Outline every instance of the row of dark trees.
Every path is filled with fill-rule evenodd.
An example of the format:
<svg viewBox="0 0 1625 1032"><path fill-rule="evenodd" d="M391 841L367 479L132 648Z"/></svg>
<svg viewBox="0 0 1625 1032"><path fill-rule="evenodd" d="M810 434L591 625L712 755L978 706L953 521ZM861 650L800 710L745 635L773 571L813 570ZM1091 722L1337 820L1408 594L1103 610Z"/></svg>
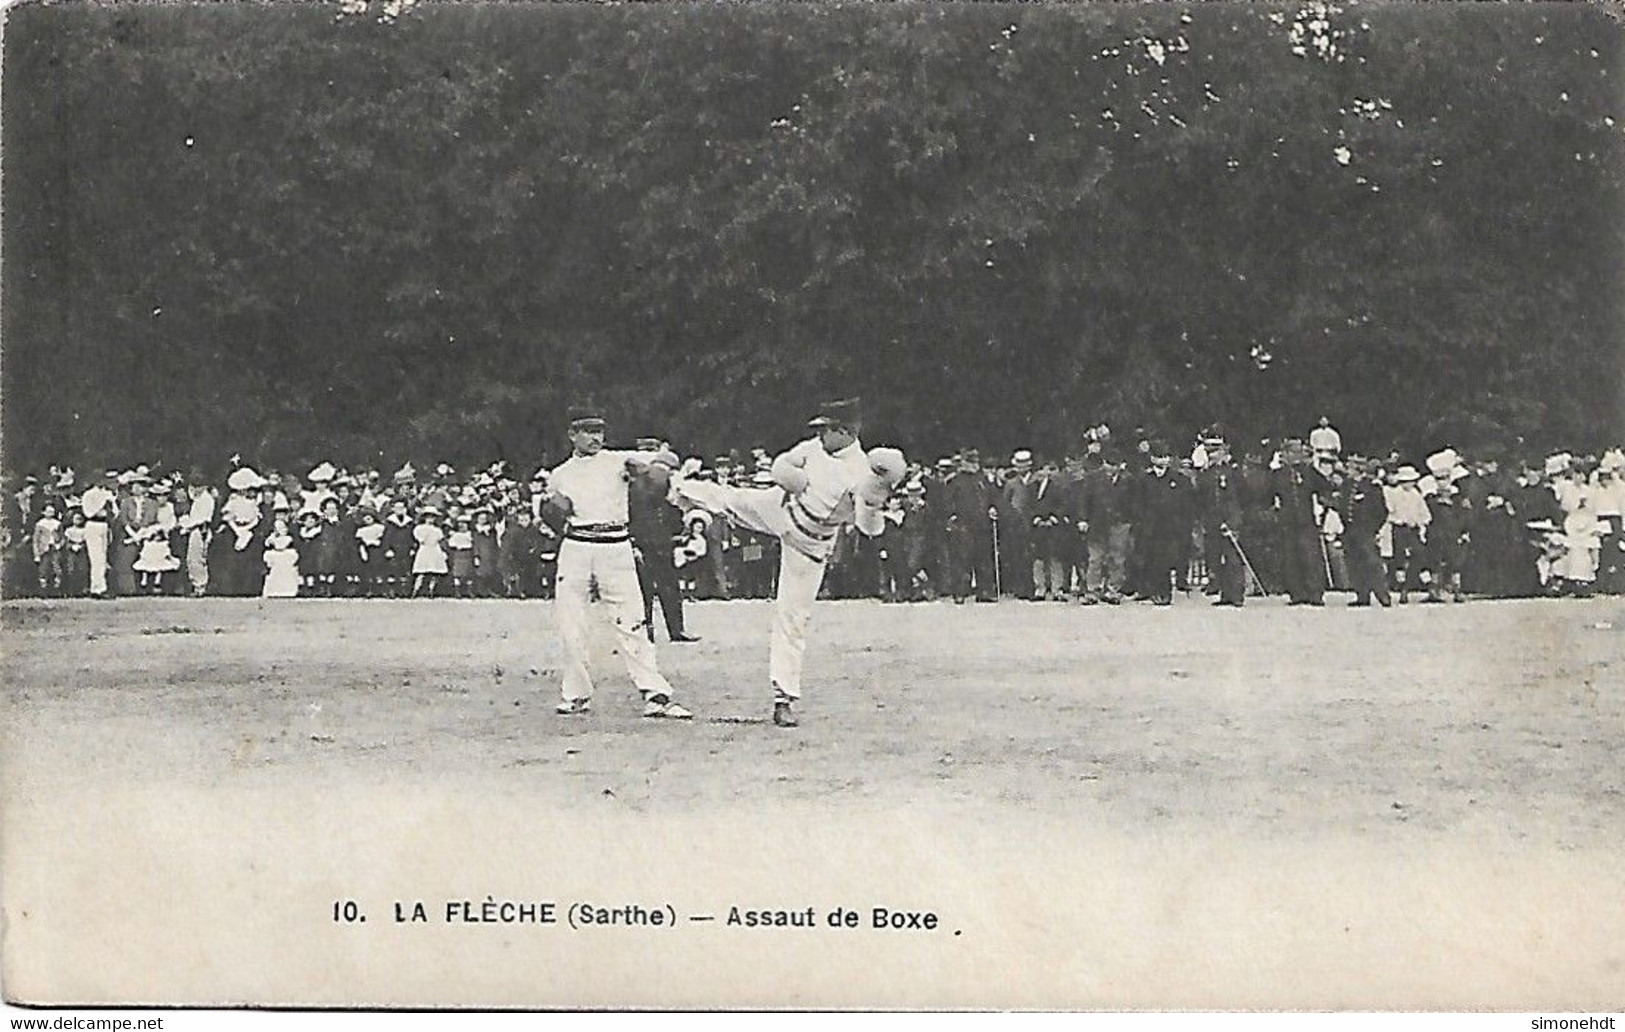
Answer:
<svg viewBox="0 0 1625 1032"><path fill-rule="evenodd" d="M1178 437L1218 418L1242 433L1269 433L1331 411L1351 443L1371 450L1515 441L1588 447L1625 429L1621 273L1625 268L1625 112L1620 22L1599 5L1380 6L907 4L419 5L394 18L317 4L111 5L60 3L8 11L4 57L4 441L10 469L66 458L217 462L232 450L274 461L383 461L378 452L470 460L557 448L563 407L585 395L697 449L786 439L818 393L862 393L886 437L925 454L961 444L1069 446L1089 421L1145 422Z"/></svg>

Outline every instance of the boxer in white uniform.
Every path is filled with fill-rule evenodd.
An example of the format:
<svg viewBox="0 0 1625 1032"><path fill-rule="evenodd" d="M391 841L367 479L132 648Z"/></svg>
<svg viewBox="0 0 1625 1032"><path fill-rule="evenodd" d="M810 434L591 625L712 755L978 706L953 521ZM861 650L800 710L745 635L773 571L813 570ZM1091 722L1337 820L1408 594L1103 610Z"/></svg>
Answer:
<svg viewBox="0 0 1625 1032"><path fill-rule="evenodd" d="M587 663L591 587L596 582L599 598L613 613L618 647L635 687L643 694L645 717L687 719L693 714L672 700L672 688L658 669L654 644L645 636L642 599L628 527L628 482L632 476L645 475L652 464L676 465L675 455L604 449L605 421L595 410L573 410L569 430L573 455L550 472L547 503L566 518L565 532L559 547L555 585L555 611L564 648L563 700L555 711L562 715L579 715L588 712L593 686Z"/></svg>
<svg viewBox="0 0 1625 1032"><path fill-rule="evenodd" d="M795 727L798 723L795 707L800 701L807 626L839 529L849 524L870 537L884 530L883 506L907 470L902 453L888 447L866 452L859 440L860 421L856 400L827 403L809 424L817 434L778 456L771 465L775 487L735 487L678 476L673 478L673 493L681 504L724 515L739 526L780 538L780 570L770 638L769 675L774 698L773 719L778 727Z"/></svg>

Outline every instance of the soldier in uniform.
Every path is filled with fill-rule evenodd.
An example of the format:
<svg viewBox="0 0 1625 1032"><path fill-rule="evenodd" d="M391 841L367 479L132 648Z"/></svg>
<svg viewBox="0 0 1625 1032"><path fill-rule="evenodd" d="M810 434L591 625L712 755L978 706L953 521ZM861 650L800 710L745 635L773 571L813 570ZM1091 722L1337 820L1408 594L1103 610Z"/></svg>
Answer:
<svg viewBox="0 0 1625 1032"><path fill-rule="evenodd" d="M1331 484L1310 461L1308 452L1300 440L1290 439L1283 444L1281 469L1277 471L1275 486L1276 507L1280 522L1282 570L1290 605L1323 606L1328 577L1322 515L1332 496Z"/></svg>
<svg viewBox="0 0 1625 1032"><path fill-rule="evenodd" d="M658 599L670 641L676 643L691 643L701 639L685 632L682 595L679 587L674 555L676 540L684 533L681 511L668 500L669 478L657 462L649 468L647 475L634 477L629 484L629 529L633 543L640 589L643 600L645 632L650 642L654 642L653 607ZM659 438L645 437L637 440L636 449L653 457L671 451Z"/></svg>
<svg viewBox="0 0 1625 1032"><path fill-rule="evenodd" d="M1153 442L1151 449L1151 469L1141 484L1140 515L1136 530L1136 547L1142 550L1146 597L1157 605L1171 605L1177 568L1185 557L1192 529L1191 491L1189 481L1175 468L1168 448L1160 442Z"/></svg>
<svg viewBox="0 0 1625 1032"><path fill-rule="evenodd" d="M1218 593L1217 605L1242 607L1246 596L1247 577L1241 534L1244 527L1242 483L1233 466L1228 446L1221 439L1210 439L1204 442L1207 462L1198 481L1207 571Z"/></svg>

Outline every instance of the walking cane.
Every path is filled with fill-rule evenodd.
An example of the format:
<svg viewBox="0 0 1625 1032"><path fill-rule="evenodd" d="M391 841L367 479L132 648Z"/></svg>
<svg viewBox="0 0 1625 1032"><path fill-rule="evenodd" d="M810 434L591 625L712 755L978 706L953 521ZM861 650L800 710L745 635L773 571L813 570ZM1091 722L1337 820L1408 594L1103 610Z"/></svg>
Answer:
<svg viewBox="0 0 1625 1032"><path fill-rule="evenodd" d="M1226 529L1222 532L1235 548L1243 563L1246 571L1257 590L1257 594L1262 595L1266 594L1262 581L1254 569L1233 530Z"/></svg>
<svg viewBox="0 0 1625 1032"><path fill-rule="evenodd" d="M998 525L999 521L996 509L989 509L991 523L994 565L995 599L1002 597L1002 580Z"/></svg>
<svg viewBox="0 0 1625 1032"><path fill-rule="evenodd" d="M1329 549L1324 534L1317 530L1317 536L1322 554L1324 568L1326 576L1326 586L1329 591L1334 588L1332 568L1329 557Z"/></svg>

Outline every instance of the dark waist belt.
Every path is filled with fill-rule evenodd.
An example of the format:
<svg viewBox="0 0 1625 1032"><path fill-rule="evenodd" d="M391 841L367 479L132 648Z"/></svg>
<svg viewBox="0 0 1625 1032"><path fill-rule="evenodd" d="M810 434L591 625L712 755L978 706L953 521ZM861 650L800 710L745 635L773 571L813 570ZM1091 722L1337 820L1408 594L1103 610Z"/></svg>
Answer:
<svg viewBox="0 0 1625 1032"><path fill-rule="evenodd" d="M108 517L86 517L86 523L96 523L105 524L109 522Z"/></svg>
<svg viewBox="0 0 1625 1032"><path fill-rule="evenodd" d="M596 523L590 524L571 525L566 530L565 539L579 542L612 544L630 542L628 526L623 523Z"/></svg>
<svg viewBox="0 0 1625 1032"><path fill-rule="evenodd" d="M834 540L839 525L828 523L813 516L797 497L786 495L786 507L793 524L809 538L820 541Z"/></svg>

